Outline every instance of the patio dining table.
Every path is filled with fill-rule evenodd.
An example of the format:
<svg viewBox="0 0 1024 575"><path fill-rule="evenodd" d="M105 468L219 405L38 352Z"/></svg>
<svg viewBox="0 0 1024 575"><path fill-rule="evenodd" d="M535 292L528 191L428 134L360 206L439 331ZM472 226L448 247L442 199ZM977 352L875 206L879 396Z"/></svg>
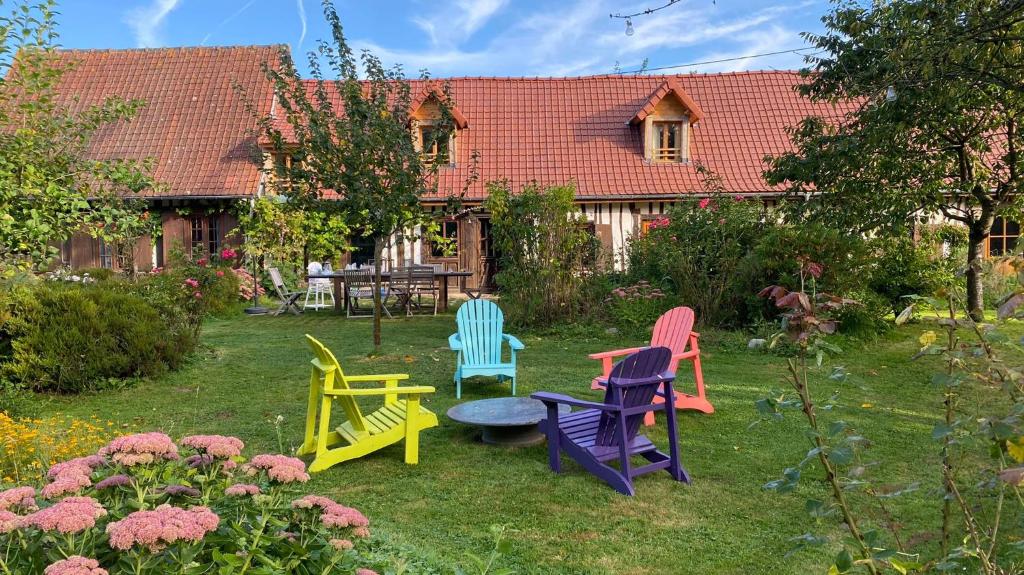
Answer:
<svg viewBox="0 0 1024 575"><path fill-rule="evenodd" d="M348 286L344 281L345 270L337 270L333 272L307 275L307 279L332 279L335 294L342 294L342 298L334 297L335 310L340 312L347 311L349 300ZM469 271L434 271L439 286L440 300L439 310L448 311L449 278L470 277L474 274ZM390 281L392 271L382 271L381 276L382 282Z"/></svg>

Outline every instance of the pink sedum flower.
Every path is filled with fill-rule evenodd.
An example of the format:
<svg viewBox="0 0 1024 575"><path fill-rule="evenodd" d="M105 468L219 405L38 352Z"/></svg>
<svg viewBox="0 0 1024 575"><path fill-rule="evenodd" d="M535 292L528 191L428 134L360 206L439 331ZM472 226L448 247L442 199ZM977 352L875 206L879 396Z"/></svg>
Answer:
<svg viewBox="0 0 1024 575"><path fill-rule="evenodd" d="M108 575L108 571L99 567L98 560L78 556L72 556L56 562L45 568L44 575Z"/></svg>
<svg viewBox="0 0 1024 575"><path fill-rule="evenodd" d="M165 504L153 509L133 512L120 521L110 523L106 530L109 536L109 543L112 548L120 550L127 550L135 546L145 547L154 552L179 541L195 543L200 541L206 534L215 530L219 524L220 518L207 507L199 506L185 509Z"/></svg>
<svg viewBox="0 0 1024 575"><path fill-rule="evenodd" d="M105 447L100 450L100 455L110 457L112 461L128 467L143 464L149 464L160 459L165 460L176 459L178 455L177 447L168 435L157 432L150 432L124 436L116 438Z"/></svg>
<svg viewBox="0 0 1024 575"><path fill-rule="evenodd" d="M370 569L364 568L360 568L356 570L355 575L379 575L377 572Z"/></svg>
<svg viewBox="0 0 1024 575"><path fill-rule="evenodd" d="M198 452L207 454L217 458L227 459L240 456L241 452L244 448L244 443L239 439L234 437L218 435L193 435L183 438L180 442L182 446L190 447Z"/></svg>
<svg viewBox="0 0 1024 575"><path fill-rule="evenodd" d="M4 510L0 510L0 534L8 533L19 527L22 517L10 511Z"/></svg>
<svg viewBox="0 0 1024 575"><path fill-rule="evenodd" d="M52 479L66 473L72 472L74 470L81 471L88 475L95 469L105 463L104 458L99 455L88 455L90 456L81 457L58 463L50 467L46 476Z"/></svg>
<svg viewBox="0 0 1024 575"><path fill-rule="evenodd" d="M183 282L189 287L194 288L198 288L200 283L196 280L192 278L188 278Z"/></svg>
<svg viewBox="0 0 1024 575"><path fill-rule="evenodd" d="M32 526L44 531L55 531L65 534L78 533L95 526L97 519L106 515L106 511L99 502L90 497L68 497L47 508L42 509L21 518L19 522L21 526Z"/></svg>
<svg viewBox="0 0 1024 575"><path fill-rule="evenodd" d="M249 464L250 469L261 469L266 471L269 478L280 483L305 482L309 480L309 475L305 470L305 463L299 459L282 455L268 454L262 454L254 457Z"/></svg>
<svg viewBox="0 0 1024 575"><path fill-rule="evenodd" d="M79 493L84 488L93 484L88 475L75 468L72 468L67 470L50 483L44 486L41 491L41 496L45 499L52 499L66 495Z"/></svg>
<svg viewBox="0 0 1024 575"><path fill-rule="evenodd" d="M324 526L341 528L350 527L365 529L369 523L368 519L358 510L340 504L328 498L315 495L308 495L300 499L293 501L291 506L296 509L310 509L315 507L321 510L320 519Z"/></svg>
<svg viewBox="0 0 1024 575"><path fill-rule="evenodd" d="M329 542L337 551L353 549L354 545L352 541L347 539L332 539Z"/></svg>
<svg viewBox="0 0 1024 575"><path fill-rule="evenodd" d="M15 507L26 509L35 508L35 502L34 498L36 493L34 488L29 486L17 487L0 492L0 511L7 511Z"/></svg>
<svg viewBox="0 0 1024 575"><path fill-rule="evenodd" d="M246 484L235 484L225 488L225 495L234 497L247 496L253 496L261 493L260 487L256 485Z"/></svg>

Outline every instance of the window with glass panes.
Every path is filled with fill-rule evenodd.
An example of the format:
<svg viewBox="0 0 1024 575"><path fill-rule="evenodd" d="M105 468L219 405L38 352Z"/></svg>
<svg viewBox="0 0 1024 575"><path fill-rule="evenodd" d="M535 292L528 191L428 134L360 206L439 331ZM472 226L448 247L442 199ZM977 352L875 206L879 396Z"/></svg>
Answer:
<svg viewBox="0 0 1024 575"><path fill-rule="evenodd" d="M449 164L449 143L447 138L432 126L420 126L420 132L423 156L425 161L429 163L437 162L443 164Z"/></svg>
<svg viewBox="0 0 1024 575"><path fill-rule="evenodd" d="M436 242L431 243L431 256L435 258L452 257L457 256L458 244L458 222L454 220L444 220L439 223L438 235L450 241L443 244Z"/></svg>
<svg viewBox="0 0 1024 575"><path fill-rule="evenodd" d="M677 162L682 160L682 122L672 121L655 121L653 125L654 136L653 157L655 161L672 162Z"/></svg>
<svg viewBox="0 0 1024 575"><path fill-rule="evenodd" d="M1020 235L1020 227L1019 223L998 216L994 221L988 240L988 255L993 256L1008 255L1016 252Z"/></svg>

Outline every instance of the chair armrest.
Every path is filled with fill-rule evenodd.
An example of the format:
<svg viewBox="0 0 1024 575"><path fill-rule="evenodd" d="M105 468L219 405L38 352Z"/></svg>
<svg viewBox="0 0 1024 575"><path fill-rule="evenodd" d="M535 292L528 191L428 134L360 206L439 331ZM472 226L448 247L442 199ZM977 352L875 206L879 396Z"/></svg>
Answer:
<svg viewBox="0 0 1024 575"><path fill-rule="evenodd" d="M514 350L521 350L525 348L524 344L514 336L507 334L502 334L502 338L507 341L510 347Z"/></svg>
<svg viewBox="0 0 1024 575"><path fill-rule="evenodd" d="M673 355L671 359L675 360L690 359L699 355L699 352L695 350L691 350L680 354Z"/></svg>
<svg viewBox="0 0 1024 575"><path fill-rule="evenodd" d="M700 335L699 333L695 331L691 331L690 335L691 337L691 338L695 339L700 337Z"/></svg>
<svg viewBox="0 0 1024 575"><path fill-rule="evenodd" d="M618 356L627 355L645 349L642 347L636 347L632 348L628 348L617 350L596 353L588 355L589 358L594 359L614 358Z"/></svg>
<svg viewBox="0 0 1024 575"><path fill-rule="evenodd" d="M463 346L460 337L459 333L454 333L449 337L448 341L450 350L455 351L459 351L463 349Z"/></svg>
<svg viewBox="0 0 1024 575"><path fill-rule="evenodd" d="M407 374L375 374L373 375L355 375L357 376L346 375L345 380L349 382L367 382L390 381L408 380L410 376Z"/></svg>
<svg viewBox="0 0 1024 575"><path fill-rule="evenodd" d="M545 403L556 403L585 408L599 409L605 411L620 411L621 407L609 404L579 400L565 395L545 392L532 393L530 397Z"/></svg>
<svg viewBox="0 0 1024 575"><path fill-rule="evenodd" d="M352 389L342 390L336 389L324 392L325 395L336 396L367 396L392 395L417 395L435 392L435 388L431 386L415 386L413 387L375 388L369 389Z"/></svg>

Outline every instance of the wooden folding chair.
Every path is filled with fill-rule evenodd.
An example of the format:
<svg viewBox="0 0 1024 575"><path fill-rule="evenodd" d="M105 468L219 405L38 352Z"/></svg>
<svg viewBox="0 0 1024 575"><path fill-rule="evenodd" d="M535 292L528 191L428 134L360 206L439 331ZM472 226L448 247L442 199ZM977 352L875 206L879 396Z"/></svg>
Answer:
<svg viewBox="0 0 1024 575"><path fill-rule="evenodd" d="M276 292L282 303L278 309L272 314L276 316L288 311L295 315L301 315L302 309L298 306L297 301L305 292L301 291L290 291L286 288L279 270L276 268L269 268L269 272Z"/></svg>

